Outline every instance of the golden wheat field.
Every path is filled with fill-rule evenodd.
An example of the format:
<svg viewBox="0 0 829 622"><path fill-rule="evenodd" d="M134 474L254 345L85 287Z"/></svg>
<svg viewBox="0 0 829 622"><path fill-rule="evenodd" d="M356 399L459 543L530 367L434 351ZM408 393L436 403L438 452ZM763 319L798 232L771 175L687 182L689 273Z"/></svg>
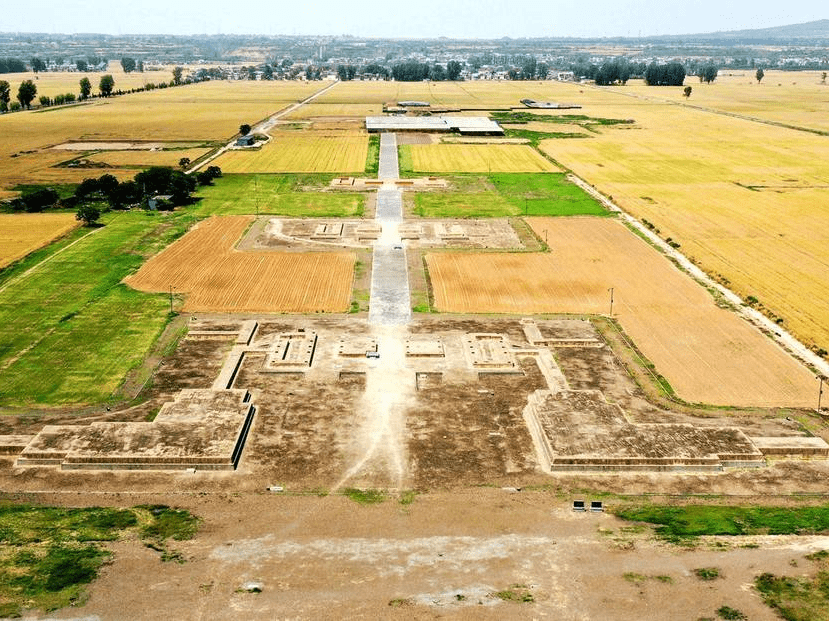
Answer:
<svg viewBox="0 0 829 622"><path fill-rule="evenodd" d="M616 220L596 218L528 218L536 233L548 239L551 252L524 254L438 253L426 255L437 310L458 313L609 313L609 287L614 289L614 315L659 373L666 377L679 396L691 402L748 406L811 406L817 389L813 375L769 339L732 312L717 307L712 297L689 277L677 270L669 261Z"/></svg>
<svg viewBox="0 0 829 622"><path fill-rule="evenodd" d="M829 350L829 212L826 208L826 190L829 186L829 142L822 136L691 108L626 97L604 90L585 91L585 114L625 115L636 119L634 127L601 128L590 140L547 140L540 145L544 151L601 190L627 211L654 224L663 238L670 237L707 272L719 278L743 297L753 296L805 343Z"/></svg>
<svg viewBox="0 0 829 622"><path fill-rule="evenodd" d="M433 172L437 173L450 172L552 172L561 170L531 147L524 145L502 144L442 144L419 144L407 146L411 151L413 170L417 172Z"/></svg>
<svg viewBox="0 0 829 622"><path fill-rule="evenodd" d="M323 118L339 117L350 118L356 118L362 121L364 116L378 115L382 114L382 105L377 103L316 103L316 101L305 105L286 115L285 119L300 119Z"/></svg>
<svg viewBox="0 0 829 622"><path fill-rule="evenodd" d="M144 264L139 271L124 281L134 289L151 292L168 292L171 285L176 292L188 294L183 309L188 312L290 312L305 313L346 311L350 299L355 259L354 253L239 252L233 246L254 219L249 216L215 216L201 222L183 237Z"/></svg>
<svg viewBox="0 0 829 622"><path fill-rule="evenodd" d="M79 222L73 214L59 213L38 213L36 214L0 214L0 268L8 265L65 234L78 226Z"/></svg>
<svg viewBox="0 0 829 622"><path fill-rule="evenodd" d="M216 163L225 173L329 172L336 173L361 172L365 169L368 147L368 135L363 132L311 132L303 133L292 132L273 135L270 141L258 149L244 149L228 151L217 159Z"/></svg>
<svg viewBox="0 0 829 622"><path fill-rule="evenodd" d="M109 63L107 70L99 72L40 72L36 74L31 72L4 74L3 79L10 83L13 99L21 82L31 80L37 86L36 104L40 96L45 95L51 98L57 95L71 93L77 97L80 92L79 81L86 77L90 82L93 94L98 94L100 79L105 75L111 75L115 82L115 90L127 90L144 87L148 83L169 82L172 78L172 66L166 67L162 70L158 71L135 72L125 73L119 62L114 61Z"/></svg>
<svg viewBox="0 0 829 622"><path fill-rule="evenodd" d="M670 88L666 91L646 86L641 80L633 80L623 87L612 87L617 92L678 102L684 105L705 108L824 132L829 131L829 79L824 84L821 71L786 72L777 70L766 70L762 81L758 83L753 70L721 71L714 82L710 84L700 83L695 75L686 77L685 84L692 87L692 95L686 100L682 95L682 87Z"/></svg>
<svg viewBox="0 0 829 622"><path fill-rule="evenodd" d="M83 157L89 161L103 163L115 167L138 167L163 166L178 167L181 158L188 158L192 163L205 154L210 150L201 148L202 149L179 149L145 150L104 151Z"/></svg>
<svg viewBox="0 0 829 622"><path fill-rule="evenodd" d="M366 103L389 104L407 100L427 101L434 106L463 107L476 109L505 108L512 106L521 106L520 100L524 98L546 99L551 82L501 82L487 81L465 82L419 82L351 81L341 83L314 101L319 104L361 104Z"/></svg>
<svg viewBox="0 0 829 622"><path fill-rule="evenodd" d="M128 140L161 141L211 141L224 142L233 136L242 122L254 123L283 109L322 88L319 84L294 82L216 81L127 95L76 106L0 115L0 187L9 189L16 183L37 183L43 179L43 167L33 170L22 167L10 156L44 149L68 141L88 140L95 141ZM47 181L80 181L70 168L49 173Z"/></svg>

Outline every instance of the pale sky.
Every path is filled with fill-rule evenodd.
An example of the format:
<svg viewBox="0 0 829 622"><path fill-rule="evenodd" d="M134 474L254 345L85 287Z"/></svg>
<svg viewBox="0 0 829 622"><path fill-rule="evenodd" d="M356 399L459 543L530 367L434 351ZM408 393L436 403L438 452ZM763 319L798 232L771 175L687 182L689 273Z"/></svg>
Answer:
<svg viewBox="0 0 829 622"><path fill-rule="evenodd" d="M41 0L34 2L7 0L0 12L0 32L18 32L134 34L224 34L351 35L368 37L419 38L447 37L477 38L565 36L570 37L640 36L693 33L768 27L806 22L829 17L825 2L792 0L787 2L763 0L596 0L585 2L549 0L298 0Z"/></svg>

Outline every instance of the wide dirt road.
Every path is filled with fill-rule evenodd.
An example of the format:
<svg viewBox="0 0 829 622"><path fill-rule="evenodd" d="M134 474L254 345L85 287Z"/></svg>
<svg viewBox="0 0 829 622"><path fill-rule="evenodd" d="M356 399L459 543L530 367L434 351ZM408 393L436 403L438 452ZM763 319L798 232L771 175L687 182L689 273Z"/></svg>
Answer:
<svg viewBox="0 0 829 622"><path fill-rule="evenodd" d="M418 495L409 506L392 499L375 506L362 506L344 497L293 496L259 493L151 498L185 506L205 518L196 540L171 544L188 559L184 564L159 562L159 554L137 541L114 544L115 559L92 588L91 598L81 607L60 611L58 617L120 619L709 619L723 604L740 610L751 619L775 618L750 586L760 572L786 572L792 559L799 564L795 574L807 572L811 563L803 557L812 550L829 547L826 538L756 537L757 548L745 548L743 540L723 549L702 545L690 550L656 542L648 531L636 533L609 514L572 513L569 500L547 491L510 492L499 489L476 488L448 493ZM133 494L110 498L72 495L71 503L130 504L151 501ZM699 581L692 569L717 566L721 576L715 581ZM248 593L241 588L248 580L261 583L262 593ZM509 593L532 602L510 600Z"/></svg>

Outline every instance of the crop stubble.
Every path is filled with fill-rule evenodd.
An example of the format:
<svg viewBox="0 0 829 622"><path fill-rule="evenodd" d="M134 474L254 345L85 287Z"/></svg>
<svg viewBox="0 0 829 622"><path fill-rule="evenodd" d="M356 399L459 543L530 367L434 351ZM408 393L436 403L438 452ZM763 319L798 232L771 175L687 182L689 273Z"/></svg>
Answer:
<svg viewBox="0 0 829 622"><path fill-rule="evenodd" d="M418 144L407 146L411 150L413 170L421 172L550 172L561 170L529 147L525 145L497 144L434 144L424 145Z"/></svg>
<svg viewBox="0 0 829 622"><path fill-rule="evenodd" d="M189 292L184 306L184 311L243 312L342 312L348 307L355 259L353 253L310 253L238 252L232 247L253 220L250 216L211 217L198 225L182 238L151 259L135 274L124 280L127 284L141 291L166 292L172 285L174 293Z"/></svg>
<svg viewBox="0 0 829 622"><path fill-rule="evenodd" d="M813 376L773 342L731 312L717 307L710 295L617 221L591 218L560 219L534 218L528 220L538 235L548 238L551 252L542 254L431 254L426 256L438 310L451 312L542 313L609 313L609 288L614 287L614 316L681 398L689 401L741 406L812 406L816 389Z"/></svg>

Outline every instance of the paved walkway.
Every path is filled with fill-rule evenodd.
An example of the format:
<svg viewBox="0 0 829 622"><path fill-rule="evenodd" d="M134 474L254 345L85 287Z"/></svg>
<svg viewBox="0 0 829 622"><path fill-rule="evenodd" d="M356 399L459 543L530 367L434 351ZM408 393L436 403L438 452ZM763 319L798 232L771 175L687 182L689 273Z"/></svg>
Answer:
<svg viewBox="0 0 829 622"><path fill-rule="evenodd" d="M382 133L380 143L380 155L378 176L380 180L398 179L399 175L398 158L396 135L393 133Z"/></svg>
<svg viewBox="0 0 829 622"><path fill-rule="evenodd" d="M407 324L411 319L411 307L409 291L406 252L398 231L398 225L403 219L402 191L392 187L384 187L378 190L375 219L382 227L381 237L374 244L371 289L369 307L369 323L376 325L396 325ZM381 179L398 179L398 166L396 140L394 134L385 134L381 134L380 164L379 169Z"/></svg>

